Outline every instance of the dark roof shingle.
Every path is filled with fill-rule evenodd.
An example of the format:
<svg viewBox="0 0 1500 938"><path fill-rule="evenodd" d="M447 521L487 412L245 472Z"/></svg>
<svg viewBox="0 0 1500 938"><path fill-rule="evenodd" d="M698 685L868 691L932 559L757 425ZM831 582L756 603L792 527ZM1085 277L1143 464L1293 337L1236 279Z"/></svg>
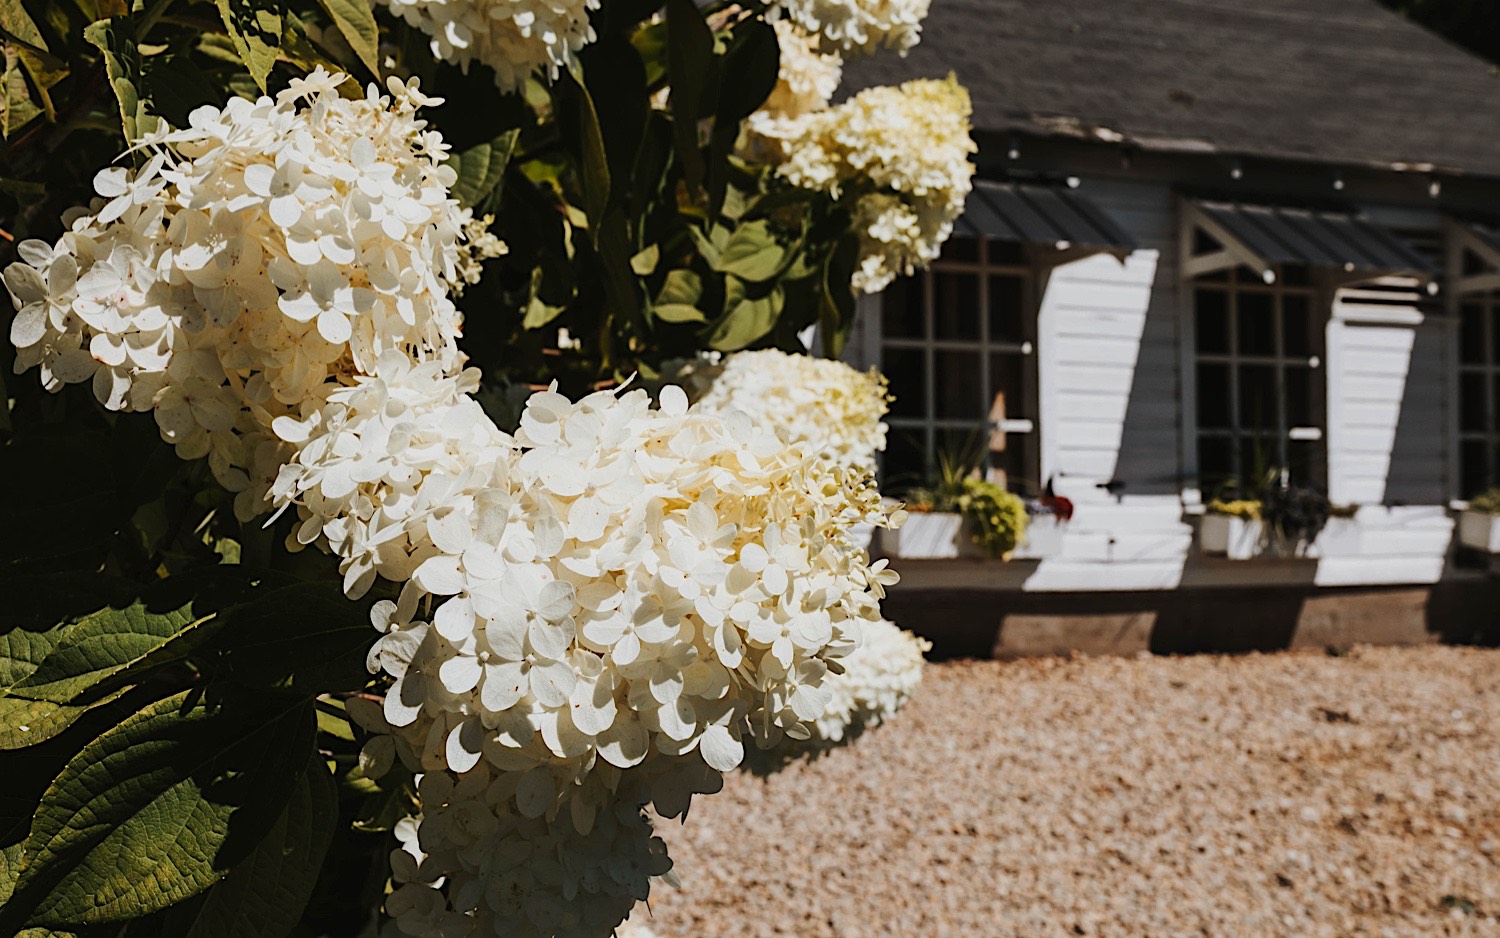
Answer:
<svg viewBox="0 0 1500 938"><path fill-rule="evenodd" d="M851 89L955 72L974 97L976 128L1127 142L1147 149L1193 151L1500 176L1500 78L1489 65L1368 0L933 0L921 43L904 59L887 52L850 64L845 87Z"/></svg>

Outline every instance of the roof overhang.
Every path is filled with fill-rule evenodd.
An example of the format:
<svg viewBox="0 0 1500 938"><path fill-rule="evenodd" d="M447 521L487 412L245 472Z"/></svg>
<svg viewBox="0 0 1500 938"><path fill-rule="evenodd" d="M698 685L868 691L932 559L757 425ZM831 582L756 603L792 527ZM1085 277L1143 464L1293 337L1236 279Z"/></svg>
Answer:
<svg viewBox="0 0 1500 938"><path fill-rule="evenodd" d="M1123 259L1135 249L1135 242L1091 200L1068 187L977 180L966 202L964 211L955 224L955 234L1035 245L1074 256L1107 252Z"/></svg>
<svg viewBox="0 0 1500 938"><path fill-rule="evenodd" d="M1184 198L1181 202L1183 230L1183 275L1190 278L1244 265L1254 271L1267 283L1275 283L1282 265L1300 265L1334 271L1337 280L1350 284L1396 275L1411 277L1430 288L1438 272L1434 265L1389 229L1351 213ZM1196 250L1196 234L1201 232L1218 247L1204 252Z"/></svg>
<svg viewBox="0 0 1500 938"><path fill-rule="evenodd" d="M1500 226L1445 216L1443 221L1444 239L1448 252L1448 275L1452 295L1459 296L1500 290ZM1481 262L1482 270L1465 273L1466 266L1463 262L1464 252L1472 253Z"/></svg>

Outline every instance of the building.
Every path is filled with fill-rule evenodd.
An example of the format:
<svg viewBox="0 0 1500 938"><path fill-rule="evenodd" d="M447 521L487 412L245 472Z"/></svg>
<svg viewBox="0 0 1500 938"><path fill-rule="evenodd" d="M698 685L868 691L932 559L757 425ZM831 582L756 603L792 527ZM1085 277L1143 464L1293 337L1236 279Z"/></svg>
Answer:
<svg viewBox="0 0 1500 938"><path fill-rule="evenodd" d="M1459 549L1454 521L1462 502L1500 479L1500 232L1486 222L1500 216L1500 79L1492 67L1368 0L1260 0L935 0L921 43L906 59L878 55L849 67L853 88L956 73L975 104L976 188L942 259L930 271L869 298L847 357L883 369L897 397L883 470L888 485L929 472L944 443L977 432L1003 393L1004 466L1012 489L1034 495L1045 486L1074 502L1071 520L1039 522L1032 544L1006 563L971 560L896 561L906 580L891 596L892 616L965 652L1238 648L1423 640L1438 631L1468 636L1498 607L1486 559ZM1204 552L1204 505L1230 480L1248 481L1271 468L1326 493L1337 514L1312 543L1236 561Z"/></svg>

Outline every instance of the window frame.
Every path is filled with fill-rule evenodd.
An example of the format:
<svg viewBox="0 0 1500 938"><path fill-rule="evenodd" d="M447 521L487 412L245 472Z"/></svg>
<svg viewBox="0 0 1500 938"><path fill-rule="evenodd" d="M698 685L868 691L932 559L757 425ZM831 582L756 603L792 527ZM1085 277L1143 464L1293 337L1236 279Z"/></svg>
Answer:
<svg viewBox="0 0 1500 938"><path fill-rule="evenodd" d="M916 432L925 455L922 485L935 474L941 433L979 431L983 452L988 453L989 409L993 398L983 399L991 385L991 356L996 353L1018 355L1023 359L1021 379L1029 397L1023 414L1008 409L1007 419L1030 419L1030 431L1009 433L1007 447L1022 446L1020 477L1006 479L1009 488L1030 495L1039 495L1041 462L1040 390L1038 357L1039 264L1030 246L980 236L966 239L976 243L974 259L951 259L951 250L911 278L921 284L922 336L915 337L885 335L885 295L878 298L876 317L867 347L884 373L889 349L919 351L922 355L924 405L921 417L887 416L888 436ZM956 351L975 353L980 359L976 378L983 412L979 419L938 416L937 352ZM965 274L977 279L978 338L972 339L941 339L936 337L937 308L936 277L945 274ZM1017 277L1021 287L1019 341L994 339L990 334L991 278L995 276ZM1020 249L1020 259L991 259L993 244ZM879 470L882 486L887 485L885 459L882 453Z"/></svg>
<svg viewBox="0 0 1500 938"><path fill-rule="evenodd" d="M1206 480L1199 455L1202 438L1228 438L1235 478L1243 485L1254 485L1256 480L1239 477L1246 443L1263 434L1242 425L1242 377L1245 366L1270 366L1275 372L1276 427L1272 430L1279 450L1269 465L1287 467L1293 426L1312 426L1319 430L1310 477L1296 481L1326 490L1329 483L1329 421L1327 325L1331 312L1330 289L1318 270L1308 270L1305 282L1289 284L1280 267L1271 283L1241 265L1210 274L1182 278L1180 290L1183 325L1181 332L1182 388L1189 389L1181 395L1181 418L1184 431L1183 470L1185 498L1196 501L1215 494L1202 491ZM1229 367L1228 429L1205 429L1199 423L1200 365L1207 363ZM1240 351L1240 297L1246 293L1271 297L1273 352L1247 353ZM1203 352L1199 349L1198 322L1199 291L1204 289L1224 292L1228 351ZM1292 355L1286 353L1284 303L1287 295L1302 296L1308 304L1308 353ZM1292 424L1288 416L1287 377L1288 366L1308 369L1310 424Z"/></svg>
<svg viewBox="0 0 1500 938"><path fill-rule="evenodd" d="M1457 349L1454 359L1454 422L1456 429L1455 475L1458 497L1467 500L1500 483L1500 402L1496 396L1500 391L1500 302L1500 292L1485 291L1466 294L1457 298ZM1483 430L1468 430L1464 423L1464 378L1475 373L1483 380ZM1464 360L1466 307L1477 307L1480 318L1482 360L1477 362ZM1485 478L1478 488L1472 487L1465 478L1465 444L1479 441L1484 447Z"/></svg>

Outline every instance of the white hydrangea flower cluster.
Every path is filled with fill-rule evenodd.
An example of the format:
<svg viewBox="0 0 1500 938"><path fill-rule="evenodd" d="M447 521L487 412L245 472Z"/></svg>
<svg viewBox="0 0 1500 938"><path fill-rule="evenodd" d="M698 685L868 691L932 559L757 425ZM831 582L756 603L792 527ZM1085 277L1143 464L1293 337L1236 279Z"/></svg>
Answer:
<svg viewBox="0 0 1500 938"><path fill-rule="evenodd" d="M135 172L116 167L98 173L92 212L78 211L57 245L26 241L3 277L19 308L10 330L18 373L36 365L48 389L90 380L100 401L112 410L153 411L163 437L185 458L208 456L215 478L238 496L234 505L242 520L256 515L288 450L269 429L345 374L367 371L387 352L415 349L426 359L456 361L460 316L447 292L461 276L462 233L473 230L471 215L447 196L455 172L441 163L448 147L414 112L433 100L393 78L390 94L346 100L335 90L344 77L318 71L272 98L230 100L223 109L206 106L192 112L186 130L164 130L142 144L153 155ZM467 249L470 258L500 249L494 240Z"/></svg>
<svg viewBox="0 0 1500 938"><path fill-rule="evenodd" d="M814 738L809 744L837 744L847 736L877 726L894 715L916 691L921 679L925 653L931 649L930 642L885 620L866 626L864 640L859 649L844 660L844 673L831 677L828 683L831 694L829 705L814 724Z"/></svg>
<svg viewBox="0 0 1500 938"><path fill-rule="evenodd" d="M53 246L31 241L4 275L19 310L12 330L23 368L39 364L48 387L89 380L107 407L154 412L163 434L187 459L205 455L247 519L272 503L299 516L289 544L319 546L339 556L347 594L360 597L381 577L402 585L397 600L374 604L377 639L368 663L395 679L382 707L350 707L374 736L360 758L372 778L398 759L422 775L416 837L392 858L400 887L387 905L399 935L604 935L669 865L640 809L677 817L742 759L747 734L762 746L805 737L831 698L826 678L857 645L893 575L849 540L851 526L885 519L869 479L755 427L748 416L691 408L681 389L665 388L655 409L644 391L595 393L575 403L552 390L530 398L514 438L497 429L472 397L479 381L455 346L461 319L447 294L460 278L458 235L472 220L446 196L454 174L439 162L446 145L412 115L428 99L394 79L391 97L340 98L341 77L319 71L276 98L196 110L186 131L165 131L145 144L155 153L139 172L107 170L96 181L102 198Z"/></svg>
<svg viewBox="0 0 1500 938"><path fill-rule="evenodd" d="M781 11L806 32L818 35L825 47L850 52L871 52L881 47L904 54L919 42L921 25L929 10L930 0L778 0Z"/></svg>
<svg viewBox="0 0 1500 938"><path fill-rule="evenodd" d="M758 162L780 162L786 158L785 141L797 135L800 117L826 109L842 78L842 58L836 53L818 52L817 39L786 18L773 22L780 50L779 79L771 94L758 110L746 119L739 145L742 155Z"/></svg>
<svg viewBox="0 0 1500 938"><path fill-rule="evenodd" d="M883 420L891 402L887 379L874 368L864 373L840 361L768 349L728 354L716 365L703 364L693 370L693 388L700 408L723 413L738 412L746 414L758 425L770 428L785 444L802 446L834 463L867 474L875 473L877 453L885 450L887 427Z"/></svg>
<svg viewBox="0 0 1500 938"><path fill-rule="evenodd" d="M599 8L600 0L380 0L391 12L429 36L432 54L439 60L457 64L466 71L473 61L493 68L496 84L503 92L521 89L529 77L541 70L554 80L562 69L573 63L577 51L597 38L589 19L590 11Z"/></svg>
<svg viewBox="0 0 1500 938"><path fill-rule="evenodd" d="M856 208L856 224L864 232L861 265L854 278L856 289L877 293L898 275L908 274L936 259L971 189L974 168L967 157L977 149L970 132L971 103L966 90L951 76L945 80L913 80L896 87L868 88L840 105L804 116L785 145L786 159L777 167L778 175L794 186L837 193L857 180L866 180L876 191L862 196Z"/></svg>

